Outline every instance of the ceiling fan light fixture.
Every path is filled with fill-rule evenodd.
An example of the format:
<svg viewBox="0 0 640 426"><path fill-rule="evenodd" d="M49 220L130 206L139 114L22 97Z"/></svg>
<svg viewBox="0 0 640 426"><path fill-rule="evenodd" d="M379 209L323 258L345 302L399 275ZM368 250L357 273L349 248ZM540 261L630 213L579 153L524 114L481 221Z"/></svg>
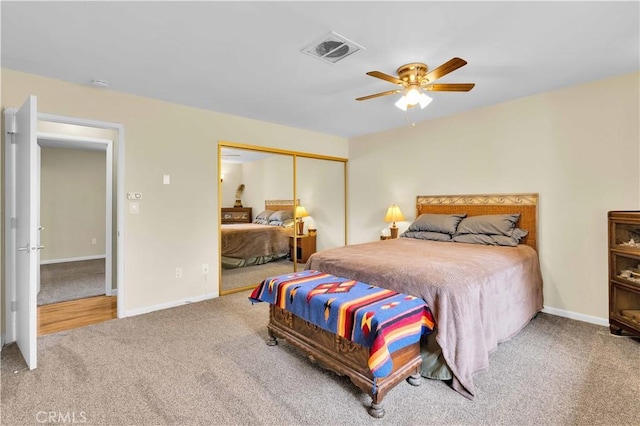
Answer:
<svg viewBox="0 0 640 426"><path fill-rule="evenodd" d="M413 106L419 103L421 94L418 88L414 87L410 87L406 92L404 96L406 98L408 105Z"/></svg>
<svg viewBox="0 0 640 426"><path fill-rule="evenodd" d="M409 104L407 100L405 95L403 95L395 104L395 106L403 111L407 111Z"/></svg>
<svg viewBox="0 0 640 426"><path fill-rule="evenodd" d="M357 98L356 101L362 101L394 94L403 93L402 97L395 102L395 106L404 111L417 105L422 109L426 108L432 101L432 98L426 95L423 91L450 92L469 92L475 85L474 83L440 84L432 84L438 79L467 64L466 60L455 57L436 68L429 71L427 65L423 63L411 63L400 66L396 71L397 77L378 71L370 71L365 74L399 86L396 90L390 90L383 92Z"/></svg>
<svg viewBox="0 0 640 426"><path fill-rule="evenodd" d="M421 109L423 109L431 103L433 99L422 92L415 88L412 88L399 99L395 104L395 106L404 111L419 104Z"/></svg>
<svg viewBox="0 0 640 426"><path fill-rule="evenodd" d="M419 98L419 102L421 109L423 109L431 103L433 99L425 94L426 93L421 93Z"/></svg>

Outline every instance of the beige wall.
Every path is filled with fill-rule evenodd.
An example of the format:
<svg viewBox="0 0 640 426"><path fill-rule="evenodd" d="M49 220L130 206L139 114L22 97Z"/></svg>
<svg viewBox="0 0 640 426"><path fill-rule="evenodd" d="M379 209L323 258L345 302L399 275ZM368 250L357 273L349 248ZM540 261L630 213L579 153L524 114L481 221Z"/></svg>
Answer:
<svg viewBox="0 0 640 426"><path fill-rule="evenodd" d="M4 69L2 73L2 107L19 107L28 95L37 95L39 112L121 123L125 127L125 192L141 192L140 213L136 215L125 213L125 311L139 312L151 307L218 293L218 248L217 141L221 140L336 156L346 157L348 151L347 140L342 138L131 95L88 87ZM211 265L210 273L205 277L200 271L203 263ZM175 278L175 267L183 267L183 279ZM171 185L162 185L163 174L171 175Z"/></svg>
<svg viewBox="0 0 640 426"><path fill-rule="evenodd" d="M105 255L106 189L106 151L94 151L77 149L41 148L41 195L40 224L45 228L40 232L41 243L46 248L40 253L42 261L101 255ZM91 243L94 238L96 243Z"/></svg>
<svg viewBox="0 0 640 426"><path fill-rule="evenodd" d="M351 139L349 153L350 243L374 241L384 224L383 219L388 204L398 204L409 221L415 218L415 196L421 194L453 194L537 192L540 196L539 215L539 249L544 280L545 306L598 318L608 318L607 247L607 211L617 209L638 209L640 192L639 158L639 74L635 73L529 97L387 132ZM438 108L435 100L428 108Z"/></svg>

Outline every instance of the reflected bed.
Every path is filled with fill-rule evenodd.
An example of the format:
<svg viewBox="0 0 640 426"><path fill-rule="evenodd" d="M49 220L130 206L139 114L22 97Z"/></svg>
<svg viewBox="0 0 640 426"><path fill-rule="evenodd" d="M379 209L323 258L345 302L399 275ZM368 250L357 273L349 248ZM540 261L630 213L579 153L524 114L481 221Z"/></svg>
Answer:
<svg viewBox="0 0 640 426"><path fill-rule="evenodd" d="M258 265L282 259L289 255L289 237L293 235L293 219L290 226L285 226L280 214L277 221L261 220L259 216L265 212L278 212L285 213L293 217L294 200L265 200L265 210L257 215L254 223L242 224L221 224L221 262L223 270Z"/></svg>

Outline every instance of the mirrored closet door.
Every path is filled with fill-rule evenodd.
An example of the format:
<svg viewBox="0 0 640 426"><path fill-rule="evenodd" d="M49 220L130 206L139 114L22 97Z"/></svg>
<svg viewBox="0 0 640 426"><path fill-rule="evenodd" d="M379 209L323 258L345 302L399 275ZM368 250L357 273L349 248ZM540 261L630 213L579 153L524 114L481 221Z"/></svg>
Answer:
<svg viewBox="0 0 640 426"><path fill-rule="evenodd" d="M267 277L304 269L308 257L317 251L346 244L346 159L319 156L310 154L219 141L218 148L219 161L220 249L220 294L224 295L252 288Z"/></svg>
<svg viewBox="0 0 640 426"><path fill-rule="evenodd" d="M296 195L307 216L303 218L304 223L302 243L305 238L312 237L313 252L345 245L346 239L346 226L345 173L346 163L338 161L316 158L296 156ZM302 259L305 263L308 255L312 254L309 249L304 255Z"/></svg>
<svg viewBox="0 0 640 426"><path fill-rule="evenodd" d="M293 263L289 258L289 237L293 232L294 203L293 199L294 165L292 156L270 151L261 151L220 146L219 150L220 160L220 219L221 223L220 236L220 269L221 273L220 294L232 293L268 276L284 274L294 270Z"/></svg>

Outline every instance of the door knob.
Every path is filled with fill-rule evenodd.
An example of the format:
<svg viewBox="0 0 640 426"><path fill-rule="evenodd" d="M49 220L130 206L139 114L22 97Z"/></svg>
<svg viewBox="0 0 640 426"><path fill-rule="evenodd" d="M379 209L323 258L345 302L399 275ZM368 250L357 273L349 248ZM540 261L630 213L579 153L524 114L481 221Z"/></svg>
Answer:
<svg viewBox="0 0 640 426"><path fill-rule="evenodd" d="M38 228L39 230L43 230L46 228L43 226L39 226Z"/></svg>
<svg viewBox="0 0 640 426"><path fill-rule="evenodd" d="M32 250L41 250L45 248L45 246L32 246Z"/></svg>
<svg viewBox="0 0 640 426"><path fill-rule="evenodd" d="M30 253L30 248L28 244L24 247L18 247L18 251L24 251L28 253L29 251Z"/></svg>

